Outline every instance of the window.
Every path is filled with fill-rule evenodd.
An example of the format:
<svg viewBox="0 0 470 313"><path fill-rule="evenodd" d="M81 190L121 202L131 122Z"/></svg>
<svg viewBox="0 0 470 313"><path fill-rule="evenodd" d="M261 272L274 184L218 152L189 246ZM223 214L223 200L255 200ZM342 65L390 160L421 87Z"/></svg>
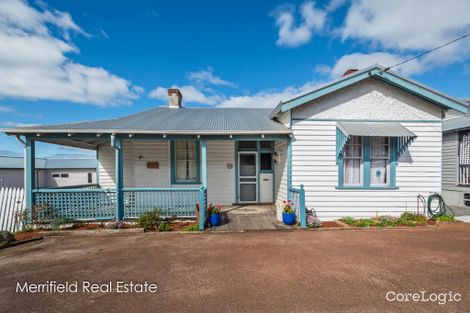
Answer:
<svg viewBox="0 0 470 313"><path fill-rule="evenodd" d="M260 148L263 150L272 150L273 148L273 141L261 141L260 144Z"/></svg>
<svg viewBox="0 0 470 313"><path fill-rule="evenodd" d="M362 185L363 151L362 142L362 138L354 136L349 139L344 148L343 175L343 184L346 186L358 186Z"/></svg>
<svg viewBox="0 0 470 313"><path fill-rule="evenodd" d="M338 163L339 177L338 188L362 188L366 189L383 188L396 188L397 143L397 139L388 137L368 137L352 136L347 141L339 155Z"/></svg>
<svg viewBox="0 0 470 313"><path fill-rule="evenodd" d="M62 178L68 178L69 176L69 174L65 173L63 173L59 176Z"/></svg>
<svg viewBox="0 0 470 313"><path fill-rule="evenodd" d="M241 150L257 150L257 145L256 141L239 141L238 144L238 149Z"/></svg>
<svg viewBox="0 0 470 313"><path fill-rule="evenodd" d="M87 178L88 184L91 184L92 182L92 173L88 173Z"/></svg>
<svg viewBox="0 0 470 313"><path fill-rule="evenodd" d="M173 167L172 177L173 183L199 183L199 147L198 142L194 141L175 141L173 145L172 163Z"/></svg>
<svg viewBox="0 0 470 313"><path fill-rule="evenodd" d="M260 153L260 170L263 171L272 171L272 154L270 153Z"/></svg>
<svg viewBox="0 0 470 313"><path fill-rule="evenodd" d="M389 137L371 137L371 149L370 172L370 182L371 186L387 186L389 183L389 168L390 160Z"/></svg>
<svg viewBox="0 0 470 313"><path fill-rule="evenodd" d="M466 132L461 132L459 135L459 179L458 183L462 185L470 185L470 132Z"/></svg>

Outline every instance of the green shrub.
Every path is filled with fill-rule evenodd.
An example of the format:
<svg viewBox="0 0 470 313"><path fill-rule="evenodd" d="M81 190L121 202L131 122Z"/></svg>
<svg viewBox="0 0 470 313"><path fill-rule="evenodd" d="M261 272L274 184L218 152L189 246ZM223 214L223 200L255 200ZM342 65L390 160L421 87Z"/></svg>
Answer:
<svg viewBox="0 0 470 313"><path fill-rule="evenodd" d="M391 227L396 226L397 222L397 218L390 216L382 216L378 218L376 226L379 227Z"/></svg>
<svg viewBox="0 0 470 313"><path fill-rule="evenodd" d="M354 225L356 224L356 220L352 217L345 217L341 219L339 219L343 222L349 225Z"/></svg>
<svg viewBox="0 0 470 313"><path fill-rule="evenodd" d="M427 219L424 215L407 212L404 212L400 217L397 222L398 224L406 226L415 226L418 224L426 224L427 220Z"/></svg>
<svg viewBox="0 0 470 313"><path fill-rule="evenodd" d="M164 221L160 223L158 229L159 232L170 231L171 229L170 224L168 222Z"/></svg>
<svg viewBox="0 0 470 313"><path fill-rule="evenodd" d="M366 227L375 226L376 222L370 219L360 219L356 221L355 224L358 227Z"/></svg>
<svg viewBox="0 0 470 313"><path fill-rule="evenodd" d="M191 232L199 231L199 225L196 223L194 223L188 226L188 227L183 230Z"/></svg>
<svg viewBox="0 0 470 313"><path fill-rule="evenodd" d="M139 217L137 222L138 226L144 229L144 231L155 230L158 226L159 219L160 217L160 213L158 209L154 209L154 210L147 212L146 212Z"/></svg>
<svg viewBox="0 0 470 313"><path fill-rule="evenodd" d="M9 244L9 242L5 241L0 241L0 248L3 248L8 246Z"/></svg>
<svg viewBox="0 0 470 313"><path fill-rule="evenodd" d="M445 214L434 218L434 219L444 222L453 222L455 221L454 216Z"/></svg>
<svg viewBox="0 0 470 313"><path fill-rule="evenodd" d="M59 229L61 225L69 224L74 223L76 223L77 222L73 219L65 217L55 217L50 224L53 229Z"/></svg>

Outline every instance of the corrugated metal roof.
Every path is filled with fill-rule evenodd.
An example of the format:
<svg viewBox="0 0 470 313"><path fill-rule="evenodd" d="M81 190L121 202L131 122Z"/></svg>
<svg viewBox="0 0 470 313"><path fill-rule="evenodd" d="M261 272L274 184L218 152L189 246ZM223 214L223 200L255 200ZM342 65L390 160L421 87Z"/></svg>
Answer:
<svg viewBox="0 0 470 313"><path fill-rule="evenodd" d="M443 130L444 132L460 130L466 129L470 129L470 116L465 116L463 117L456 118L449 120L447 120L443 122Z"/></svg>
<svg viewBox="0 0 470 313"><path fill-rule="evenodd" d="M269 117L271 109L237 108L184 108L174 109L159 107L131 115L119 118L106 120L56 125L45 125L8 129L4 129L6 133L19 134L36 132L47 133L71 132L76 133L95 132L99 133L172 134L283 134L292 133L289 129L277 121L273 120Z"/></svg>
<svg viewBox="0 0 470 313"><path fill-rule="evenodd" d="M35 163L37 169L92 169L96 168L97 160L95 159L56 159L36 158ZM0 156L0 168L17 169L24 169L24 158L22 157Z"/></svg>
<svg viewBox="0 0 470 313"><path fill-rule="evenodd" d="M397 122L337 122L337 127L347 136L369 136L392 137L416 137L416 135Z"/></svg>

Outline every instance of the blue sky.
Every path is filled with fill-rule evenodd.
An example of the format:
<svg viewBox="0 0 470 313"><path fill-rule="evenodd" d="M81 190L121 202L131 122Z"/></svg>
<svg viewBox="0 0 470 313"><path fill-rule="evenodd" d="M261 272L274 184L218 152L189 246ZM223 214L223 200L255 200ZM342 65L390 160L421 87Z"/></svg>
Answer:
<svg viewBox="0 0 470 313"><path fill-rule="evenodd" d="M37 1L1 0L0 5L0 128L34 124L49 124L116 117L166 104L166 88L176 86L182 89L184 106L273 107L281 100L312 89L317 85L338 77L348 68L361 68L376 63L389 66L470 31L470 4L464 0L446 1L376 1L372 0L352 1L337 0L309 2L279 1L259 1L213 2L191 1L175 3L170 1L114 1L112 5L104 1ZM400 72L455 97L470 97L470 38L395 69ZM87 151L42 144L38 149L38 156L86 155ZM13 138L0 134L0 154L22 154L22 146Z"/></svg>

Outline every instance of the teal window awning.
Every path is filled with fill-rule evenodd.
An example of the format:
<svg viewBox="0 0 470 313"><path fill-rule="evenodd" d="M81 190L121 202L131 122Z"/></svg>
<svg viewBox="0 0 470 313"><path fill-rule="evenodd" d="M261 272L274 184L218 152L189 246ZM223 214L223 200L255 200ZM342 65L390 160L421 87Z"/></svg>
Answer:
<svg viewBox="0 0 470 313"><path fill-rule="evenodd" d="M342 157L343 150L349 138L353 136L370 137L397 137L397 160L417 136L399 123L397 122L337 122L336 141L336 146L337 160Z"/></svg>

